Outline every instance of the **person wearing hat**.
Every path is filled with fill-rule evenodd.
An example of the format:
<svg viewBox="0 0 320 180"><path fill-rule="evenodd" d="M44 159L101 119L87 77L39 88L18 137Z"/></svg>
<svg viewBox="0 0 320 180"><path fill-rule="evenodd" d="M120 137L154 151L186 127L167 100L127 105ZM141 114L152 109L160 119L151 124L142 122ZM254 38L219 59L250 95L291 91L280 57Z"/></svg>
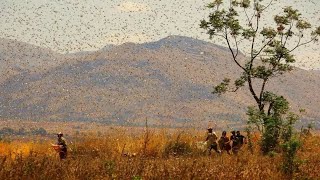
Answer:
<svg viewBox="0 0 320 180"><path fill-rule="evenodd" d="M220 153L219 149L218 151L218 146L217 142L216 142L218 138L215 132L214 133L212 128L209 128L207 129L208 131L206 139L207 144L209 153L210 156L211 154L211 150L213 149L218 153Z"/></svg>
<svg viewBox="0 0 320 180"><path fill-rule="evenodd" d="M62 132L60 132L56 135L58 136L58 140L57 145L60 147L59 154L60 159L66 159L67 155L67 144Z"/></svg>

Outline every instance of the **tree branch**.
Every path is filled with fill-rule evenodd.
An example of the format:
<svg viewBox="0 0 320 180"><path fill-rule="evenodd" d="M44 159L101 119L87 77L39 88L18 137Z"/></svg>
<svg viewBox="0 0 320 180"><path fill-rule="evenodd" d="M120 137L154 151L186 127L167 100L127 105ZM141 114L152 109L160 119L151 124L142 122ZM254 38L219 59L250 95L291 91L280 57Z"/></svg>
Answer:
<svg viewBox="0 0 320 180"><path fill-rule="evenodd" d="M251 48L251 58L249 70L251 71L253 64L253 60L255 59L253 54L255 41L257 30L258 32L259 26L259 17L257 13L257 17L256 22L257 23L255 33L252 39Z"/></svg>
<svg viewBox="0 0 320 180"><path fill-rule="evenodd" d="M264 92L265 86L268 79L267 77L265 80L264 78L262 85L259 98L260 100L259 108L261 112L263 110L264 106L262 103L262 96Z"/></svg>
<svg viewBox="0 0 320 180"><path fill-rule="evenodd" d="M256 94L253 88L252 81L251 72L253 65L253 60L255 59L253 54L255 41L256 34L259 28L259 16L257 13L256 18L257 16L256 23L257 23L256 26L255 34L252 39L251 50L251 57L249 69L248 73L246 70L248 77L248 81L249 89L255 100L259 107L260 103L260 101L261 101Z"/></svg>
<svg viewBox="0 0 320 180"><path fill-rule="evenodd" d="M293 26L293 20L291 20L290 26L287 32L288 32L288 34L286 36L284 44L283 43L282 47L285 47L286 44L289 36L289 33L291 30Z"/></svg>
<svg viewBox="0 0 320 180"><path fill-rule="evenodd" d="M255 59L262 51L274 38L275 37L272 38L264 45L262 47L258 52L256 55L254 55L253 59Z"/></svg>
<svg viewBox="0 0 320 180"><path fill-rule="evenodd" d="M267 6L261 11L263 11L269 7L274 0L271 0Z"/></svg>
<svg viewBox="0 0 320 180"><path fill-rule="evenodd" d="M299 38L298 44L292 49L288 51L291 52L295 50L295 49L299 47L307 44L312 42L313 41L318 37L316 36L312 38L312 39L301 44L300 45L301 38Z"/></svg>
<svg viewBox="0 0 320 180"><path fill-rule="evenodd" d="M234 39L236 47L236 51L235 58L237 58L239 52L238 43L236 39L236 36L232 36L234 37Z"/></svg>
<svg viewBox="0 0 320 180"><path fill-rule="evenodd" d="M234 53L230 44L227 32L226 28L225 30L226 34L225 40L226 39L228 46L229 50L231 51L234 62L242 69L246 72L247 72L245 68L242 66L240 64L236 59L235 53ZM237 49L238 51L238 48Z"/></svg>
<svg viewBox="0 0 320 180"><path fill-rule="evenodd" d="M244 9L244 12L246 16L248 23L249 27L253 30L254 30L252 24L252 17L251 19L251 20L250 20L248 15L246 11L246 8L242 8ZM254 16L253 15L253 17L254 17Z"/></svg>
<svg viewBox="0 0 320 180"><path fill-rule="evenodd" d="M261 100L259 99L255 92L253 88L252 83L251 75L248 75L248 81L249 89L254 98L258 105L259 106Z"/></svg>
<svg viewBox="0 0 320 180"><path fill-rule="evenodd" d="M269 105L268 112L268 116L270 116L273 105L273 103L272 101Z"/></svg>

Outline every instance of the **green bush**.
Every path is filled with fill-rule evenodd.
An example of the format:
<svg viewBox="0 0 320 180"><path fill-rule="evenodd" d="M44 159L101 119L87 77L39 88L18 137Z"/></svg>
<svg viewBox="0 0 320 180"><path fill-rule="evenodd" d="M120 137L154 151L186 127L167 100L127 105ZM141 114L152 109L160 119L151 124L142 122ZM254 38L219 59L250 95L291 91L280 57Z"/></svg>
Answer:
<svg viewBox="0 0 320 180"><path fill-rule="evenodd" d="M287 142L282 145L283 151L283 163L282 167L284 172L290 177L290 179L292 178L293 174L299 170L300 161L297 157L296 155L301 145L301 142L297 139L292 138Z"/></svg>

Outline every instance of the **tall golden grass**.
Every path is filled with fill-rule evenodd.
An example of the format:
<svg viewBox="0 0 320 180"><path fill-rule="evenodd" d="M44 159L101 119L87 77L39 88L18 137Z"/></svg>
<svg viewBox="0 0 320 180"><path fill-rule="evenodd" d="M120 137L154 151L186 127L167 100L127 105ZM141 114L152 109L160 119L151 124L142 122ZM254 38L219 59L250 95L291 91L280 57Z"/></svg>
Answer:
<svg viewBox="0 0 320 180"><path fill-rule="evenodd" d="M281 170L281 166L282 158L280 153L272 156L265 156L260 153L257 142L255 142L254 152L251 154L247 146L242 147L238 155L228 155L226 152L220 155L215 153L211 155L204 153L195 146L195 142L204 140L204 133L190 130L186 131L176 131L170 130L152 131L137 133L132 133L121 130L103 134L96 134L72 136L66 137L68 141L68 158L65 160L60 160L57 154L49 145L56 139L41 141L32 141L22 142L17 140L11 141L1 140L0 145L0 179L227 179L285 179L287 178ZM302 139L303 145L297 156L302 160L299 171L293 175L295 179L320 179L320 146L319 135ZM175 151L170 151L170 144L179 144ZM176 151L182 151L177 154Z"/></svg>

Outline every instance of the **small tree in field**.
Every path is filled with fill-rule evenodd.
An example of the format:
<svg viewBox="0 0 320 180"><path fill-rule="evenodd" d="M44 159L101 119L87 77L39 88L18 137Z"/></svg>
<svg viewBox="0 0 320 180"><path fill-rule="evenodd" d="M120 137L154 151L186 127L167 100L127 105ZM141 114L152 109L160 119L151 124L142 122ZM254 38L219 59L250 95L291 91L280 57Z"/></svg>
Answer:
<svg viewBox="0 0 320 180"><path fill-rule="evenodd" d="M320 26L311 31L311 24L302 18L299 12L291 7L284 7L282 13L273 15L273 21L270 25L270 27L262 26L262 19L271 17L270 12L266 13L273 5L273 0L215 0L206 6L212 10L207 20L202 20L200 26L201 28L205 29L211 38L216 37L222 38L227 44L232 56L233 62L238 66L241 71L241 75L237 78L231 86L231 79L224 79L222 83L214 87L213 93L219 94L231 91L235 91L244 86L248 88L255 102L255 106L249 107L247 114L249 115L248 126L254 125L262 134L261 149L265 154L276 149L280 145L281 141L285 144L292 139L292 127L297 119L297 117L288 113L289 109L289 102L282 96L266 90L266 85L273 77L280 76L284 73L293 70L292 64L295 60L292 54L299 47L318 40L320 33ZM241 48L248 47L246 56L247 60L240 59L239 54Z"/></svg>

